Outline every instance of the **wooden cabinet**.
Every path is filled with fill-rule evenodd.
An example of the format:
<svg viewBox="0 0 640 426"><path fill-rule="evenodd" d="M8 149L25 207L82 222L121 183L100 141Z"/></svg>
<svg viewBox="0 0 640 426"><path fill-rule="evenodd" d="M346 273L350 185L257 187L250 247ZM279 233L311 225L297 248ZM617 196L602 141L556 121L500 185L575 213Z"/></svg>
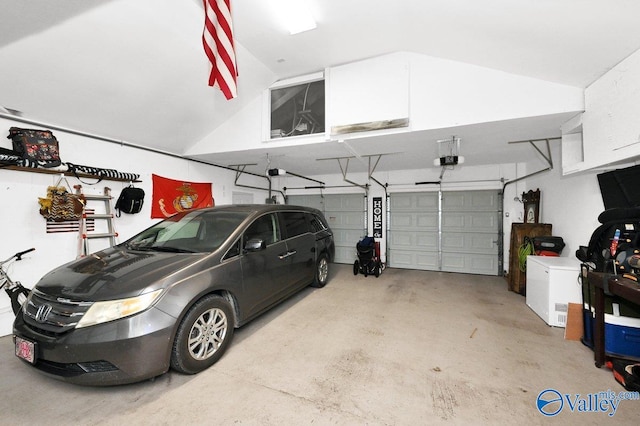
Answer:
<svg viewBox="0 0 640 426"><path fill-rule="evenodd" d="M552 236L552 224L512 223L509 257L508 289L522 295L526 295L526 271L521 271L519 264L519 251L520 247L524 242L525 237L533 238L539 236Z"/></svg>

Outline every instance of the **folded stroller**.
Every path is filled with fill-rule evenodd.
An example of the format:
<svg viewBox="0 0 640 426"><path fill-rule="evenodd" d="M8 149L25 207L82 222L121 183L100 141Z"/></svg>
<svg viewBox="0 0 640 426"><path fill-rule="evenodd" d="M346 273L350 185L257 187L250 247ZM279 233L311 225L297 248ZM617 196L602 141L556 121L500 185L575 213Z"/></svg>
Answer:
<svg viewBox="0 0 640 426"><path fill-rule="evenodd" d="M353 268L354 276L361 272L365 277L369 275L374 275L378 277L381 271L382 267L379 250L379 243L376 243L374 238L366 236L356 244L356 249L357 259L354 263Z"/></svg>

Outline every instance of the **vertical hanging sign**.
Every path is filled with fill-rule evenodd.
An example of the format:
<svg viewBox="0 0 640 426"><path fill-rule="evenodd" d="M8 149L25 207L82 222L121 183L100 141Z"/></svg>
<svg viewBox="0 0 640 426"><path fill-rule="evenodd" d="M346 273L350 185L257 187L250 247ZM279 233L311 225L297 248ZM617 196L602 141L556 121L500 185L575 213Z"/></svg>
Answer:
<svg viewBox="0 0 640 426"><path fill-rule="evenodd" d="M373 197L373 238L383 238L383 232L382 211L382 197Z"/></svg>

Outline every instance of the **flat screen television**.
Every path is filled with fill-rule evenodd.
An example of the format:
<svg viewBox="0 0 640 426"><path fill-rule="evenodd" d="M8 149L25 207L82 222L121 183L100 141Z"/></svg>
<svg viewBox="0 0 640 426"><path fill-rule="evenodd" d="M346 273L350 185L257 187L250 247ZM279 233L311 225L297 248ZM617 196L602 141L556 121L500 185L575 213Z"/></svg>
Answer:
<svg viewBox="0 0 640 426"><path fill-rule="evenodd" d="M640 165L636 165L599 174L597 176L605 209L618 208L640 207Z"/></svg>

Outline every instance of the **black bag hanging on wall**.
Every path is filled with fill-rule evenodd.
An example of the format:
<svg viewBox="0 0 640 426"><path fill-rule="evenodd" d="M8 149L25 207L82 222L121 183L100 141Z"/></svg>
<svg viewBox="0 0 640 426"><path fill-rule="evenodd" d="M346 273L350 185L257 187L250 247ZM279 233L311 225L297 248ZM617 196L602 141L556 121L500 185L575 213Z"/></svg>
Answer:
<svg viewBox="0 0 640 426"><path fill-rule="evenodd" d="M7 138L12 140L13 146L13 150L25 160L30 160L35 162L40 166L47 168L61 166L58 141L50 130L23 129L15 127L11 127Z"/></svg>
<svg viewBox="0 0 640 426"><path fill-rule="evenodd" d="M120 217L122 212L129 214L139 213L141 210L143 205L145 193L143 189L134 187L131 185L123 189L116 203L115 208L117 211L117 217Z"/></svg>

